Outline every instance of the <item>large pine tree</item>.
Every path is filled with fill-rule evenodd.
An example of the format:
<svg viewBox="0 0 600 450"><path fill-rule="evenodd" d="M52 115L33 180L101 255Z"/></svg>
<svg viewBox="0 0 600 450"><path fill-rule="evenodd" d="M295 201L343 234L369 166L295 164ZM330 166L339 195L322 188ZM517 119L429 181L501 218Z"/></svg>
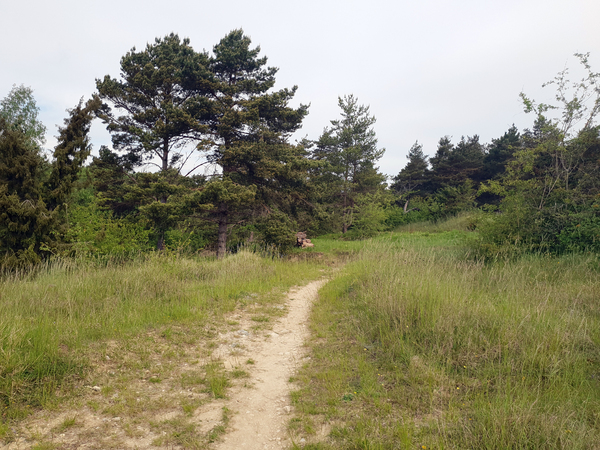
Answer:
<svg viewBox="0 0 600 450"><path fill-rule="evenodd" d="M122 60L122 81L107 77L96 82L100 97L110 102L121 115L116 115L107 104L101 114L113 136L114 152L105 149L97 163L100 173L117 182L130 193L117 192L114 184L101 182L109 193L106 199L109 203L148 213L157 234L163 234L166 224L174 222L174 211L206 217L218 224L217 256L222 257L226 253L228 232L233 224L248 220L260 209L267 213L277 207L286 191L286 185L302 179L298 172L300 166L308 164L302 149L287 142L290 135L299 128L308 108L304 105L294 109L288 106L297 88L274 90L276 68L266 66L267 58L259 56L260 47L252 48L250 38L240 30L234 30L225 36L213 49L213 54L195 53L187 39L181 40L174 34L157 40L142 52L130 51ZM172 184L168 190L165 183L184 182L181 177L174 177L171 171L180 167L183 149L199 151L214 168L209 183L186 196ZM165 188L163 198L158 199L163 205L153 205L141 200L153 197L140 194L138 205L130 203L140 177L130 170L143 163L155 163L165 177L154 181ZM174 191L181 197L181 208L169 207ZM163 246L159 235L158 247ZM120 169L110 166L121 165Z"/></svg>
<svg viewBox="0 0 600 450"><path fill-rule="evenodd" d="M198 53L189 45L189 39L181 40L178 35L172 33L164 38L157 38L153 44L148 44L142 52L134 48L121 59L121 79L111 78L108 74L101 80L95 80L101 100L108 101L99 115L103 119L112 135L114 149L127 155L129 161L135 165L154 164L162 171L181 166L186 152L192 151L208 130L204 122L207 110L206 94L212 77L208 69L208 54Z"/></svg>
<svg viewBox="0 0 600 450"><path fill-rule="evenodd" d="M298 168L307 164L302 148L290 145L287 138L298 129L309 108L305 104L295 109L288 106L298 87L274 91L276 68L266 66L267 57L259 57L260 47L251 48L251 39L240 29L229 33L214 47L209 66L214 77L210 96L211 108L209 125L211 145L206 147L207 159L220 167L220 175L210 184L221 183L221 187L210 186L213 207L212 212L218 224L217 256L222 257L226 253L228 228L234 217L236 221L262 208L267 213L282 203L282 195L289 183L299 182L302 178L298 173Z"/></svg>

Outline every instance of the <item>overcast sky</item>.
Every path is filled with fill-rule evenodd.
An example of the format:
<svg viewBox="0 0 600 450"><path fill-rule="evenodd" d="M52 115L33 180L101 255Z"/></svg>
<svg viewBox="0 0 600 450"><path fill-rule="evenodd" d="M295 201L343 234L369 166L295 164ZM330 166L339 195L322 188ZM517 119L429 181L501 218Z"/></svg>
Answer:
<svg viewBox="0 0 600 450"><path fill-rule="evenodd" d="M276 88L299 86L293 104L310 103L310 112L297 136L317 139L328 122L339 117L338 96L353 94L377 117L375 131L386 152L379 165L383 173L394 176L405 165L407 152L416 139L424 146L425 154L434 155L439 138L449 134L455 143L463 136L479 135L482 143L501 136L513 123L521 130L532 125L533 117L524 114L518 96L523 91L539 101L552 101L552 89L540 87L568 64L576 75L577 61L572 54L590 52L592 68L600 72L600 0L508 0L334 1L236 0L206 1L104 0L0 0L0 99L7 95L13 84L31 86L41 111L41 119L48 129L47 148L55 144L56 127L82 96L87 98L95 91L95 79L108 75L118 77L120 58L134 46L140 51L149 42L173 32L190 39L195 50L209 50L232 29L242 28L268 59L268 64L279 68ZM93 148L110 143L110 138L99 121L92 129Z"/></svg>

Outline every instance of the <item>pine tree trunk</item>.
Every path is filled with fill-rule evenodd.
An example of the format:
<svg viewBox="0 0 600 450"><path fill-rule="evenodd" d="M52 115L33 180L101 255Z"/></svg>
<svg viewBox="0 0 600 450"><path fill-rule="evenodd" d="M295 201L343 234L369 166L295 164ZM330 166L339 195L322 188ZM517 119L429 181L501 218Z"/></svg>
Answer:
<svg viewBox="0 0 600 450"><path fill-rule="evenodd" d="M344 197L343 207L343 211L342 222L343 220L342 229L342 233L344 234L346 233L348 228L347 219L347 212L348 214L347 207L347 194L344 190L343 199Z"/></svg>
<svg viewBox="0 0 600 450"><path fill-rule="evenodd" d="M162 251L165 249L164 232L160 234L157 241L157 249L158 251Z"/></svg>
<svg viewBox="0 0 600 450"><path fill-rule="evenodd" d="M164 139L163 140L163 149L161 158L162 164L162 171L165 172L168 170L169 149L169 143L167 138L166 138Z"/></svg>
<svg viewBox="0 0 600 450"><path fill-rule="evenodd" d="M218 231L217 254L217 258L220 259L224 257L226 253L227 236L228 214L227 204L221 204L219 208L218 219Z"/></svg>

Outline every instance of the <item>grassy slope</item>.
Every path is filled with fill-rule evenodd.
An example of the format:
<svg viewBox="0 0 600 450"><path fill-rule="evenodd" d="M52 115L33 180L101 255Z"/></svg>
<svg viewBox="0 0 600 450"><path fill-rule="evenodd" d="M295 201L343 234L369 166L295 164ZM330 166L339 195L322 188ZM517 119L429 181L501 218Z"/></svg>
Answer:
<svg viewBox="0 0 600 450"><path fill-rule="evenodd" d="M49 407L59 393L68 394L85 377L97 357L98 345L109 340L123 342L123 347L140 347L137 342L153 345L144 341L145 331L160 328L162 334L170 332L171 326L184 327L188 324L199 330L204 326L218 325L224 313L243 306L244 302L269 302L279 298L290 287L318 277L324 264L306 260L293 262L261 257L244 251L223 260L178 258L153 256L143 260L122 264L116 263L103 267L83 261L64 261L55 263L27 279L0 281L0 440L9 433L9 424L39 407Z"/></svg>
<svg viewBox="0 0 600 450"><path fill-rule="evenodd" d="M303 387L293 395L301 415L290 423L294 432L309 437L322 422L332 428L328 440L305 448L593 448L600 439L600 315L597 261L582 256L557 259L532 258L513 263L487 266L467 261L461 248L464 232L421 229L413 233L390 233L372 241L352 242L315 238L316 248L285 261L241 253L222 261L162 257L104 267L81 262L55 264L28 280L4 280L0 284L0 441L12 422L38 407L49 406L58 391L69 391L88 371L100 343L117 340L127 347L152 345L152 339L135 344L141 332L158 329L166 341L186 329L218 326L224 313L249 302L270 302L292 285L320 276L326 257L318 257L321 251L352 261L323 289L313 314L313 358L298 377ZM224 386L227 381L218 370L213 378ZM213 384L207 367L202 383ZM146 360L137 362L136 371L145 368Z"/></svg>
<svg viewBox="0 0 600 450"><path fill-rule="evenodd" d="M600 283L595 259L575 256L558 259L532 257L515 262L487 266L467 260L460 248L461 232L390 234L368 243L355 261L348 264L340 276L323 288L313 313L312 361L302 369L299 380L303 387L292 396L302 414L290 424L294 433L308 436L324 424L332 429L326 442L312 444L304 448L376 449L393 448L596 448L600 439Z"/></svg>

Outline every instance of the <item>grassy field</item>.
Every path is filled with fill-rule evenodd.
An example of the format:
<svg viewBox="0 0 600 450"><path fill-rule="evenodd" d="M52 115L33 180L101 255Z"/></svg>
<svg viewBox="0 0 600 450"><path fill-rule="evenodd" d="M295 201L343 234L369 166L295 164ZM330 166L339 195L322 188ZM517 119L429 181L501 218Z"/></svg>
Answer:
<svg viewBox="0 0 600 450"><path fill-rule="evenodd" d="M41 408L50 408L81 390L84 382L93 384L101 382L88 377L110 354L119 353L119 363L112 370L137 374L151 369L156 383L169 376L169 359L192 341L207 344L222 324L224 314L247 304L256 305L268 312L268 306L281 300L283 293L292 286L321 276L323 267L327 267L322 258L305 258L294 261L265 257L243 251L222 260L153 255L133 261L100 264L83 260L56 261L41 268L33 276L0 279L0 441L10 438L12 424ZM227 382L216 366L209 365L196 376L217 399ZM135 379L122 376L112 382L124 387ZM156 368L156 360L162 363L160 371ZM108 352L107 342L111 344L113 352ZM183 385L189 384L189 380L181 380Z"/></svg>
<svg viewBox="0 0 600 450"><path fill-rule="evenodd" d="M230 411L223 411L222 424L202 436L185 420L204 402L224 396L230 383L245 376L244 366L227 371L216 361L198 367L201 360L210 360L211 340L219 330L231 326L223 316L237 308L251 307L256 317L282 314L275 306L290 287L330 273L331 281L322 289L311 318L310 358L297 376L298 390L291 395L297 412L289 424L293 438L307 437L306 449L390 449L539 448L600 449L600 269L597 255L537 256L485 264L472 258L466 245L473 236L464 217L443 224L416 225L366 241L345 241L336 236L314 238L315 247L283 258L266 257L244 251L222 260L154 255L127 262L56 261L25 277L0 280L0 442L13 439L11 428L30 413L71 401L89 386L103 386L95 400L85 400L84 408L135 423L141 416L165 437L155 445L202 448L225 429ZM151 421L166 406L184 411L177 420ZM141 398L130 388L141 383L156 387L157 395ZM77 417L65 415L55 431L77 426ZM177 398L179 388L199 389L203 396ZM171 405L161 405L160 389L172 389ZM339 271L328 270L341 262L345 264ZM324 429L327 439L317 442Z"/></svg>
<svg viewBox="0 0 600 450"><path fill-rule="evenodd" d="M295 435L311 435L318 429L331 430L327 441L304 446L313 449L394 449L398 448L457 449L557 448L588 449L600 447L600 281L597 256L534 257L487 265L471 260L463 247L469 233L461 231L430 232L423 226L420 232L385 235L364 245L357 258L323 289L312 314L312 360L302 370L297 380L302 387L292 395L300 414L289 424Z"/></svg>

